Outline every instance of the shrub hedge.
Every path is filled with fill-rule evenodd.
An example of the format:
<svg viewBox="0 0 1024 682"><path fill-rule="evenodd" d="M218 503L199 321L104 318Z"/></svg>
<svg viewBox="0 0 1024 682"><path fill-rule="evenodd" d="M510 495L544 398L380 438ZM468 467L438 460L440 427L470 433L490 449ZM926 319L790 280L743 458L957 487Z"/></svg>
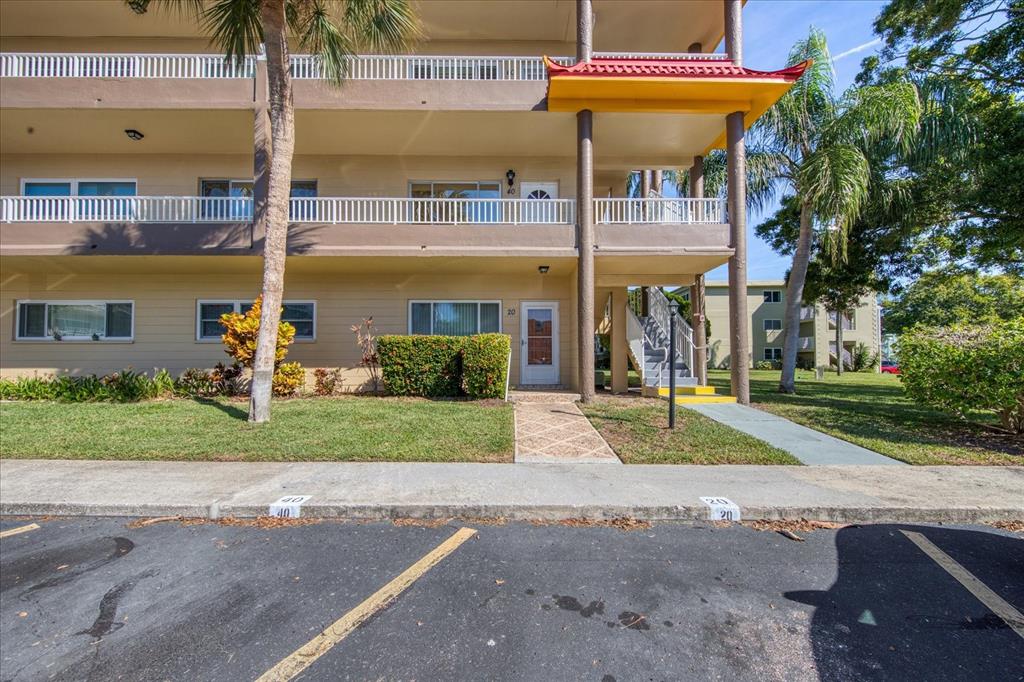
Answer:
<svg viewBox="0 0 1024 682"><path fill-rule="evenodd" d="M1024 433L1024 316L987 325L960 325L942 328L915 327L900 337L900 377L907 394L914 400L955 414L966 419L972 411L988 411L998 416L1004 429L1016 433Z"/></svg>
<svg viewBox="0 0 1024 682"><path fill-rule="evenodd" d="M464 395L474 399L504 397L510 338L501 334L482 334L474 336L409 336L387 335L378 338L377 345L385 391L393 395L432 397L456 397Z"/></svg>
<svg viewBox="0 0 1024 682"><path fill-rule="evenodd" d="M494 333L465 337L462 359L462 390L469 397L474 399L495 398L504 398L508 371L508 360L512 341L508 335Z"/></svg>

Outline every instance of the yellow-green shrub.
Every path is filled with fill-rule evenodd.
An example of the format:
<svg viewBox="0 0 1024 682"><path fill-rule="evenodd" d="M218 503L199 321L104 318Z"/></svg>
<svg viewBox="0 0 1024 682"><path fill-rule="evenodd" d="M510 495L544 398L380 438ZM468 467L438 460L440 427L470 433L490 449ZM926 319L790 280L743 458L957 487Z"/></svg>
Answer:
<svg viewBox="0 0 1024 682"><path fill-rule="evenodd" d="M283 363L278 366L273 376L272 385L273 395L280 397L289 397L294 395L305 385L305 371L299 362L292 362L290 363Z"/></svg>
<svg viewBox="0 0 1024 682"><path fill-rule="evenodd" d="M243 314L235 312L226 313L221 316L220 321L225 328L225 332L221 338L226 348L225 352L246 368L252 368L255 355L261 315L262 297L258 296L255 300L251 309ZM279 322L275 359L275 367L284 361L295 335L295 328L287 322Z"/></svg>

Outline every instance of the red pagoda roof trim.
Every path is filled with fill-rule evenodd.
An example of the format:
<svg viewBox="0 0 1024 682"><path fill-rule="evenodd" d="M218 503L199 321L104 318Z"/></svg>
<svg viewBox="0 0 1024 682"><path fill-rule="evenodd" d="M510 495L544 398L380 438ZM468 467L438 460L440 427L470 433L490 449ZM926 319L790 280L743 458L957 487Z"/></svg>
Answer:
<svg viewBox="0 0 1024 682"><path fill-rule="evenodd" d="M581 62L568 66L561 65L545 58L549 76L598 77L707 79L717 78L747 80L777 79L792 82L799 78L811 63L807 61L778 71L760 71L737 66L727 60L712 60L657 58L601 57L588 62Z"/></svg>

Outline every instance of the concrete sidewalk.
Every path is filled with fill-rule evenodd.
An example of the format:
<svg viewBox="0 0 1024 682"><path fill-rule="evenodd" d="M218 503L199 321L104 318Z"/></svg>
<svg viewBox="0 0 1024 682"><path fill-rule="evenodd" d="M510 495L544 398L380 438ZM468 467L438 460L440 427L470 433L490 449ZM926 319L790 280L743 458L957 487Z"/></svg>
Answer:
<svg viewBox="0 0 1024 682"><path fill-rule="evenodd" d="M303 515L371 519L402 517L502 517L517 519L609 518L627 516L651 520L692 520L708 518L701 496L725 496L740 506L744 518L808 518L849 522L975 522L1024 518L1024 467L758 466L684 466L662 465L607 466L599 464L257 463L0 460L0 514L124 516L254 516L267 513L269 504L284 495L312 495L302 509Z"/></svg>
<svg viewBox="0 0 1024 682"><path fill-rule="evenodd" d="M765 411L734 403L730 404L687 404L682 406L702 414L720 423L759 439L775 447L787 451L806 465L904 465L904 463L832 436L801 425Z"/></svg>

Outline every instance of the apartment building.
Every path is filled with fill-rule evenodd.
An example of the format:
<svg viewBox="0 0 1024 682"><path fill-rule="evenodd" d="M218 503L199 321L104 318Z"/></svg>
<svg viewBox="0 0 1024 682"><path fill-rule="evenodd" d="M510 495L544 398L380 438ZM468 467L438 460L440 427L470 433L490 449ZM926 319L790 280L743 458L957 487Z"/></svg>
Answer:
<svg viewBox="0 0 1024 682"><path fill-rule="evenodd" d="M730 230L744 230L744 207L715 198L625 198L627 176L634 169L697 167L709 149L728 146L737 162L744 130L792 85L804 67L768 73L742 67L741 0L663 2L658 0L507 0L497 3L432 0L418 4L424 36L415 54L355 56L343 87L328 86L313 55L291 54L296 133L283 317L298 329L290 357L308 367L341 367L346 389L357 390L366 379L350 327L371 315L379 333L446 334L501 332L512 336L511 384L578 388L593 371L593 334L606 300L612 300L613 361L624 368L634 329L627 323L626 288L671 283L682 287L735 256ZM4 0L0 13L0 374L168 369L174 373L224 360L218 318L224 311L244 309L260 290L263 239L253 217L267 168L259 149L265 136L266 65L259 54L228 64L194 24L175 12L132 13L123 3L106 0ZM713 53L725 36L726 53Z"/></svg>
<svg viewBox="0 0 1024 682"><path fill-rule="evenodd" d="M783 280L749 281L747 288L747 303L751 318L751 339L748 360L751 364L764 360L781 361L783 352L786 285ZM806 367L828 367L836 363L836 314L819 304L801 307L798 365ZM705 310L712 330L708 341L708 360L710 368L730 367L732 355L729 333L729 302L727 282L708 281L706 285ZM854 348L863 342L873 353L881 353L881 334L878 302L876 295L865 295L850 313L842 316L844 362L849 362Z"/></svg>

